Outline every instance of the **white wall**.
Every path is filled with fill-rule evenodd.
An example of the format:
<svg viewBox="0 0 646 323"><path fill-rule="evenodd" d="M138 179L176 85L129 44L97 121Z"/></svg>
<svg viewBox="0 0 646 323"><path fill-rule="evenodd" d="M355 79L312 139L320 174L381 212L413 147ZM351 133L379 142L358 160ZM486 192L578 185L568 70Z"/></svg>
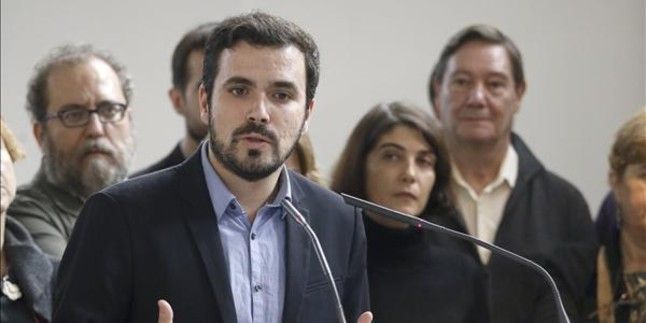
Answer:
<svg viewBox="0 0 646 323"><path fill-rule="evenodd" d="M28 159L17 164L19 183L29 181L39 165L40 153L31 132L28 116L24 108L26 85L36 61L52 48L66 42L90 42L101 48L108 49L129 68L135 82L134 114L139 150L134 161L133 170L151 163L167 153L183 133L183 122L173 111L166 97L170 81L170 58L175 44L185 31L197 24L257 8L293 20L311 33L319 44L322 56L322 72L315 111L310 129L320 165L326 174L330 171L352 128L365 111L379 101L406 100L429 110L426 88L429 72L442 46L451 35L467 24L488 23L497 26L517 42L524 56L529 88L514 127L547 166L581 188L594 214L606 190L607 154L614 133L620 124L645 105L645 37L644 0L565 0L522 1L512 0L467 1L310 1L287 0L279 1L246 0L240 1L122 1L64 0L59 1L3 0L1 6L1 112L28 151Z"/></svg>

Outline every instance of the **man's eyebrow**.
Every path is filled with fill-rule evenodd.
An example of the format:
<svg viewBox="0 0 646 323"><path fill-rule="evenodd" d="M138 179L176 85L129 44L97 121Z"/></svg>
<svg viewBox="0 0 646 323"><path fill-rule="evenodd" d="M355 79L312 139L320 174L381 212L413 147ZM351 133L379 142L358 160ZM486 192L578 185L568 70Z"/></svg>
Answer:
<svg viewBox="0 0 646 323"><path fill-rule="evenodd" d="M276 82L272 82L273 87L282 88L296 90L297 88L297 87L293 82L287 81L274 81Z"/></svg>
<svg viewBox="0 0 646 323"><path fill-rule="evenodd" d="M497 77L506 79L510 79L510 78L506 73L498 71L492 71L487 74L488 77Z"/></svg>
<svg viewBox="0 0 646 323"><path fill-rule="evenodd" d="M454 71L448 76L465 75L469 76L472 74L468 71L463 69L458 69Z"/></svg>
<svg viewBox="0 0 646 323"><path fill-rule="evenodd" d="M254 84L254 82L246 78L242 77L235 76L228 79L224 82L224 85L235 84L239 84L248 85L250 86Z"/></svg>
<svg viewBox="0 0 646 323"><path fill-rule="evenodd" d="M68 104L64 104L59 107L58 111L63 111L79 109L87 109L89 108L85 105L76 103L66 103Z"/></svg>

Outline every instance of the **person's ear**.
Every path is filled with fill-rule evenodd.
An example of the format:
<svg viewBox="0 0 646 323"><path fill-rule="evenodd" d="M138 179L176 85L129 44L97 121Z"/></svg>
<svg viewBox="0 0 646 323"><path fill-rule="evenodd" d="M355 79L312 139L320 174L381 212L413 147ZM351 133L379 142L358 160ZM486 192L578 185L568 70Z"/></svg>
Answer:
<svg viewBox="0 0 646 323"><path fill-rule="evenodd" d="M314 109L315 105L315 101L316 100L312 99L307 104L305 111L304 122L303 129L302 133L307 133L309 125L309 120Z"/></svg>
<svg viewBox="0 0 646 323"><path fill-rule="evenodd" d="M526 83L522 82L524 83L519 84L515 87L516 99L515 109L514 113L516 113L519 111L521 103L523 97L527 87Z"/></svg>
<svg viewBox="0 0 646 323"><path fill-rule="evenodd" d="M178 114L183 115L184 115L184 111L185 103L184 97L182 91L177 88L173 87L168 90L168 95L173 107Z"/></svg>
<svg viewBox="0 0 646 323"><path fill-rule="evenodd" d="M40 122L36 122L32 124L32 128L33 134L41 150L43 149L44 141L44 131L45 133L44 125Z"/></svg>
<svg viewBox="0 0 646 323"><path fill-rule="evenodd" d="M209 106L208 97L204 84L200 84L198 91L199 100L200 112L200 118L203 123L208 124L209 124Z"/></svg>
<svg viewBox="0 0 646 323"><path fill-rule="evenodd" d="M516 92L517 97L518 95L519 100L523 98L525 91L526 93L527 85L524 81L523 83L516 86L515 90Z"/></svg>

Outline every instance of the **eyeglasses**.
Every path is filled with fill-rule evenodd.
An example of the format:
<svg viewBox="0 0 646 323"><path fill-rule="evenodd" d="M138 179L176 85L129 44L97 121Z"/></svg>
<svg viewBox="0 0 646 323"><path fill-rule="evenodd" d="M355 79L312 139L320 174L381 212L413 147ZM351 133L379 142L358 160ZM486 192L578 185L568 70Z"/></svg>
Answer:
<svg viewBox="0 0 646 323"><path fill-rule="evenodd" d="M91 114L96 113L102 123L116 123L120 121L124 118L127 107L126 104L108 101L104 101L97 104L96 108L92 110L84 106L74 104L66 106L56 113L45 116L42 120L43 123L55 119L60 119L64 126L70 128L81 127L87 125L90 120Z"/></svg>

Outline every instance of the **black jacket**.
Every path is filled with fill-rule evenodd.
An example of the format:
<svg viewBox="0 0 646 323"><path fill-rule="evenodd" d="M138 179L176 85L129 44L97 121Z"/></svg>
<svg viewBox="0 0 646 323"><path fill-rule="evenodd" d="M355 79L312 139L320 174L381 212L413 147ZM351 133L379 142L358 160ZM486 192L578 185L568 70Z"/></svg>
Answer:
<svg viewBox="0 0 646 323"><path fill-rule="evenodd" d="M504 213L495 238L495 244L533 260L546 269L556 281L566 309L573 322L579 322L584 317L585 295L586 287L593 275L596 258L597 241L595 231L587 204L579 191L565 180L546 169L517 135L512 134L512 144L519 157L519 170L517 181L505 206ZM547 284L538 274L528 269L524 265L515 263L500 256L492 255L486 267L490 278L491 322L558 322L554 301ZM480 260L473 245L447 237L437 236L438 243L465 252ZM466 232L462 219L454 215L437 216L431 220Z"/></svg>
<svg viewBox="0 0 646 323"><path fill-rule="evenodd" d="M157 304L157 299L167 299L173 308L175 322L236 322L236 315L216 217L208 191L198 150L192 157L178 166L118 184L90 197L81 212L62 260L55 296L54 322L157 322ZM353 322L368 306L368 288L365 267L366 246L363 225L359 215L343 203L339 196L312 183L291 171L292 203L302 212L318 235L337 283L348 321ZM283 322L331 322L337 319L332 297L306 233L291 217L286 217L286 283Z"/></svg>

